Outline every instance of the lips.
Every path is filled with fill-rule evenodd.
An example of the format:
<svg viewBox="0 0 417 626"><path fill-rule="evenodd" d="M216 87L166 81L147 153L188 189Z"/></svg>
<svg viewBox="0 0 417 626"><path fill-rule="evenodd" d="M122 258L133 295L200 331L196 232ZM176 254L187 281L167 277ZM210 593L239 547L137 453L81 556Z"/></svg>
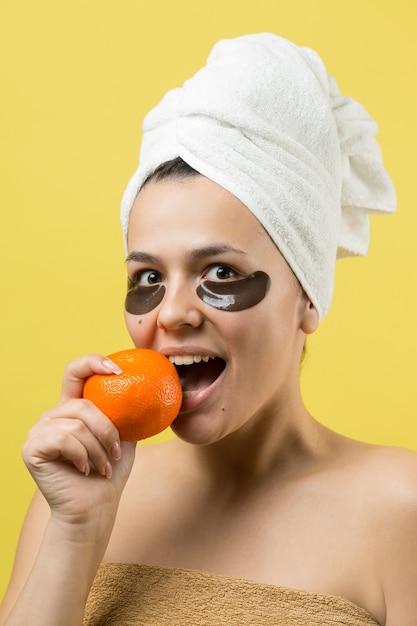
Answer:
<svg viewBox="0 0 417 626"><path fill-rule="evenodd" d="M182 385L184 400L210 387L223 371L226 365L223 359L206 355L197 354L195 355L177 355L169 356L169 360L176 366Z"/></svg>

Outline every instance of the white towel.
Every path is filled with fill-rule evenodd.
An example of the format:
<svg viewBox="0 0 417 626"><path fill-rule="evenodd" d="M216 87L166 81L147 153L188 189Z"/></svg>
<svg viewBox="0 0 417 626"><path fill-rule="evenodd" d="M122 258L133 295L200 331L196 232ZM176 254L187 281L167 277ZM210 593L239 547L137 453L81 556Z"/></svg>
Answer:
<svg viewBox="0 0 417 626"><path fill-rule="evenodd" d="M376 123L359 103L340 94L335 80L328 75L322 61L312 49L298 46L274 34L262 33L221 41L214 46L206 65L181 87L168 92L157 106L148 113L143 123L143 137L138 168L130 181L123 197L121 215L123 231L126 238L129 213L138 191L148 175L162 163L179 156L199 172L221 185L242 201L263 225L287 261L322 318L329 308L333 290L335 259L339 256L366 254L369 241L369 212L394 212L396 201L392 183L383 166L379 145L374 138L378 129Z"/></svg>

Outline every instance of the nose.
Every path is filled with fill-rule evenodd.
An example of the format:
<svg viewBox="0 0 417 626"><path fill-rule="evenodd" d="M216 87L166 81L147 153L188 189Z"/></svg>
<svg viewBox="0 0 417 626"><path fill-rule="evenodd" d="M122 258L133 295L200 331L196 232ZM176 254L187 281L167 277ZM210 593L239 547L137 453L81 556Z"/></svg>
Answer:
<svg viewBox="0 0 417 626"><path fill-rule="evenodd" d="M195 288L187 283L182 282L177 284L166 285L166 291L158 311L157 324L158 328L166 330L178 330L186 328L197 328L203 323L204 315L201 306L202 302L198 297Z"/></svg>

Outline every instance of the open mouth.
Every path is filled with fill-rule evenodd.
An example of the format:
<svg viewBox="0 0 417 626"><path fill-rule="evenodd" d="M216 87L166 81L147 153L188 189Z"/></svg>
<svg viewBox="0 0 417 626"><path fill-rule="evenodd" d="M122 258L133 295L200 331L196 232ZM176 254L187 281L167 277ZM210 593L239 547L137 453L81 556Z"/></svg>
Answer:
<svg viewBox="0 0 417 626"><path fill-rule="evenodd" d="M203 355L186 355L182 356L170 356L169 359L175 366L179 375L182 387L184 398L188 397L210 386L220 375L223 371L226 365L225 361L218 357L211 357Z"/></svg>

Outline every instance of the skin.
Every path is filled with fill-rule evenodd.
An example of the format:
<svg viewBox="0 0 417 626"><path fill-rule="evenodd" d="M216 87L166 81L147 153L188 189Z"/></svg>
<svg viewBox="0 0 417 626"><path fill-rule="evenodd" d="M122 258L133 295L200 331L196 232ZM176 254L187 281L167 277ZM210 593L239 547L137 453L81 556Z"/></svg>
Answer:
<svg viewBox="0 0 417 626"><path fill-rule="evenodd" d="M23 529L11 583L0 614L2 624L82 625L82 614L91 583L101 560L134 562L199 569L343 597L370 611L384 626L413 626L417 612L417 455L404 450L367 445L340 436L316 422L304 406L299 387L299 361L306 335L317 329L317 314L281 255L249 211L233 196L201 175L184 181L149 183L137 197L130 220L128 273L131 281L162 283L165 292L159 304L143 314L125 313L127 327L135 346L156 349L167 355L200 354L221 357L227 365L218 380L207 389L190 396L172 427L179 437L165 444L139 447L120 441L113 425L90 402L81 399L83 381L91 372L108 373L115 367L100 355L88 355L70 363L64 376L60 404L44 414L28 436L23 457L39 487ZM269 290L256 305L239 311L226 311L206 304L196 293L203 280L235 282L260 270L270 276Z"/></svg>

